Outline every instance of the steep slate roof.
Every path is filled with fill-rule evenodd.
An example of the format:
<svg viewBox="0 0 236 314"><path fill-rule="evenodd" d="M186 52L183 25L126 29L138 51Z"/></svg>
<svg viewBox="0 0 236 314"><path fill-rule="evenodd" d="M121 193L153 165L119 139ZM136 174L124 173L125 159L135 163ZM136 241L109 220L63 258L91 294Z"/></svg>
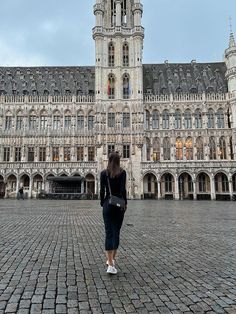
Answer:
<svg viewBox="0 0 236 314"><path fill-rule="evenodd" d="M159 94L182 93L196 93L209 92L222 93L227 92L227 81L225 77L226 69L225 63L199 63L193 62L189 64L171 64L167 63L161 64L147 64L143 65L144 94Z"/></svg>
<svg viewBox="0 0 236 314"><path fill-rule="evenodd" d="M68 94L77 95L93 95L95 87L95 67L0 67L0 94L13 95L21 95L25 94L34 95L44 95L48 93L52 95L70 95Z"/></svg>
<svg viewBox="0 0 236 314"><path fill-rule="evenodd" d="M84 66L80 67L0 67L0 94L13 95L22 95L26 94L33 95L43 95L47 94L56 95L94 95L95 91L95 67L87 67ZM193 62L189 64L147 64L143 65L144 94L194 93L211 92L216 92L218 93L227 92L227 81L225 77L226 69L225 63L209 63L199 64Z"/></svg>

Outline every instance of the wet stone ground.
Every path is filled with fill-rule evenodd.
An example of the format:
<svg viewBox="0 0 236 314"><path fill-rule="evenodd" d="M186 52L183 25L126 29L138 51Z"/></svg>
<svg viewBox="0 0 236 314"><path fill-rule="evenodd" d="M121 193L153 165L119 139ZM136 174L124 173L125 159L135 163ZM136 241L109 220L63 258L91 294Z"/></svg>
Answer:
<svg viewBox="0 0 236 314"><path fill-rule="evenodd" d="M5 313L70 313L115 313L119 314L132 313L236 313L236 202L208 202L142 201L130 201L122 230L120 251L117 260L118 275L114 276L106 275L104 251L104 232L101 210L97 201L30 201L0 200L0 314Z"/></svg>

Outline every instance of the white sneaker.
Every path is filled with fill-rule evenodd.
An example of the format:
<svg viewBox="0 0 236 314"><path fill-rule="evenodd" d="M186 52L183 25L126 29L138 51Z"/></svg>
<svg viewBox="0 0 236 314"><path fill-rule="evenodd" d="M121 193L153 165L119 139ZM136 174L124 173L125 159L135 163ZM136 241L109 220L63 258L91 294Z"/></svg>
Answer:
<svg viewBox="0 0 236 314"><path fill-rule="evenodd" d="M108 260L107 259L106 264L108 267L109 265ZM114 267L115 265L115 260L112 260L113 264Z"/></svg>
<svg viewBox="0 0 236 314"><path fill-rule="evenodd" d="M108 266L107 271L108 274L117 274L117 269L113 266Z"/></svg>

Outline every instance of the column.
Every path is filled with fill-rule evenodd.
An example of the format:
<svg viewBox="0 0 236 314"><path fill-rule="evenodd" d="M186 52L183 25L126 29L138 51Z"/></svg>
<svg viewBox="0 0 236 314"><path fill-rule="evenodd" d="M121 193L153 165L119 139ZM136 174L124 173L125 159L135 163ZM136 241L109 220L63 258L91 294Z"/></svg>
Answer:
<svg viewBox="0 0 236 314"><path fill-rule="evenodd" d="M85 188L84 190L85 181L83 179L81 182L81 192L83 195Z"/></svg>
<svg viewBox="0 0 236 314"><path fill-rule="evenodd" d="M215 188L215 184L214 175L212 174L210 178L211 186L211 200L215 200L216 198Z"/></svg>
<svg viewBox="0 0 236 314"><path fill-rule="evenodd" d="M232 201L233 197L233 186L232 177L230 177L229 180L229 188L230 198Z"/></svg>
<svg viewBox="0 0 236 314"><path fill-rule="evenodd" d="M178 175L176 175L175 178L175 200L179 200L179 188L178 179Z"/></svg>
<svg viewBox="0 0 236 314"><path fill-rule="evenodd" d="M196 200L197 200L197 196L196 185L197 183L195 179L193 181L193 199Z"/></svg>
<svg viewBox="0 0 236 314"><path fill-rule="evenodd" d="M19 191L20 185L20 178L18 175L16 185L16 197L18 192Z"/></svg>
<svg viewBox="0 0 236 314"><path fill-rule="evenodd" d="M116 27L120 27L121 25L121 2L120 0L116 0Z"/></svg>
<svg viewBox="0 0 236 314"><path fill-rule="evenodd" d="M158 198L160 201L161 197L161 182L159 181L157 182L158 186Z"/></svg>
<svg viewBox="0 0 236 314"><path fill-rule="evenodd" d="M33 183L33 179L34 178L30 177L29 191L29 193L28 198L32 198L32 191Z"/></svg>

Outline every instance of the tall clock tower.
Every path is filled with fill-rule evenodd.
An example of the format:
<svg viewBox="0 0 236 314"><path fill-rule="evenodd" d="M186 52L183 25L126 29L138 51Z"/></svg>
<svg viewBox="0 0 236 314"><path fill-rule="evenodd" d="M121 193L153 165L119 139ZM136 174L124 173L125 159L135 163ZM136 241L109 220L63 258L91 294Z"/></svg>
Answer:
<svg viewBox="0 0 236 314"><path fill-rule="evenodd" d="M140 179L141 146L143 141L143 73L142 66L144 30L141 24L143 7L139 0L97 0L94 6L94 12L96 19L96 25L93 29L93 37L95 41L96 48L95 93L96 98L97 132L98 144L97 154L102 168L106 165L108 153L113 150L119 151L122 157L122 163L126 168L128 176L128 187L129 197L135 197L139 192L138 182Z"/></svg>

